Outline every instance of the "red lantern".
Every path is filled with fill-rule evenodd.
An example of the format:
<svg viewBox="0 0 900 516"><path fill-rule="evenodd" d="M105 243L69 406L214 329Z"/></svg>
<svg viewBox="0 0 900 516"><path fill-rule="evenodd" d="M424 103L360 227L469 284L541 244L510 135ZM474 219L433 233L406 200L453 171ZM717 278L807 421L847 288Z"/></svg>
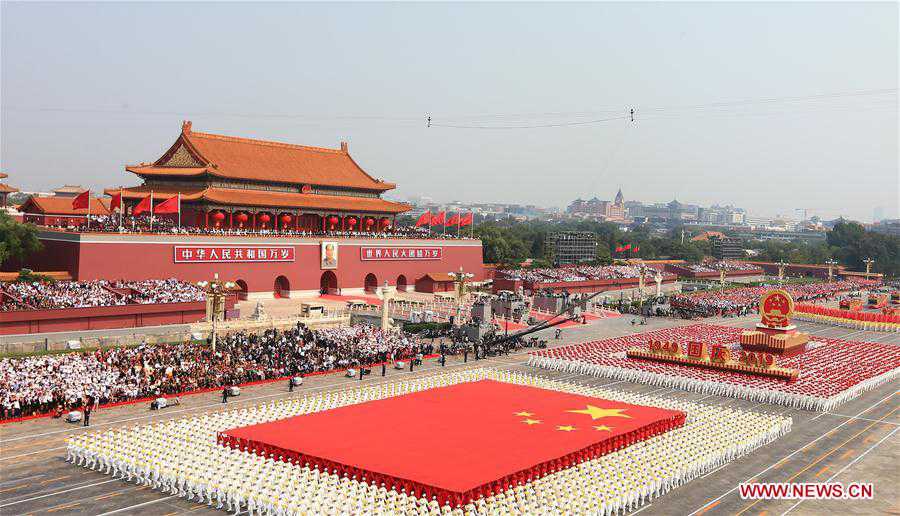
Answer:
<svg viewBox="0 0 900 516"><path fill-rule="evenodd" d="M381 224L383 228L387 228L391 227L391 220L385 217L381 219Z"/></svg>
<svg viewBox="0 0 900 516"><path fill-rule="evenodd" d="M374 219L369 218L369 219L366 220L366 226L367 228L371 228L375 222Z"/></svg>
<svg viewBox="0 0 900 516"><path fill-rule="evenodd" d="M331 216L329 219L329 221L331 225L335 225L339 222L339 218L336 216Z"/></svg>
<svg viewBox="0 0 900 516"><path fill-rule="evenodd" d="M270 215L265 213L264 213L259 216L259 221L263 223L268 223L271 219Z"/></svg>
<svg viewBox="0 0 900 516"><path fill-rule="evenodd" d="M348 225L351 227L355 226L356 222L357 224L357 219L352 217L350 217L347 221Z"/></svg>
<svg viewBox="0 0 900 516"><path fill-rule="evenodd" d="M280 219L283 224L288 224L290 223L292 219L291 215L287 214L285 214L281 216L281 219Z"/></svg>
<svg viewBox="0 0 900 516"><path fill-rule="evenodd" d="M213 219L218 222L220 222L224 220L226 215L222 212L215 212L213 215Z"/></svg>
<svg viewBox="0 0 900 516"><path fill-rule="evenodd" d="M239 223L243 223L247 222L249 216L245 213L238 213L235 218Z"/></svg>

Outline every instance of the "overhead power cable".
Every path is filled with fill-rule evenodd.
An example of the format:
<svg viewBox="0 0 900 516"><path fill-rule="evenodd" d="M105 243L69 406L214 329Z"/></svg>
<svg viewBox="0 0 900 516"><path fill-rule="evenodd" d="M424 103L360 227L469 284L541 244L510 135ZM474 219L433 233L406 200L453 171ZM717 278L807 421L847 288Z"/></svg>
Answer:
<svg viewBox="0 0 900 516"><path fill-rule="evenodd" d="M489 126L481 125L468 125L446 124L434 123L433 117L429 117L429 122L428 127L436 127L462 129L483 129L487 130L522 129L542 128L575 126L596 124L606 122L618 120L624 120L628 117L622 116L584 121L563 122L542 124L524 125Z"/></svg>

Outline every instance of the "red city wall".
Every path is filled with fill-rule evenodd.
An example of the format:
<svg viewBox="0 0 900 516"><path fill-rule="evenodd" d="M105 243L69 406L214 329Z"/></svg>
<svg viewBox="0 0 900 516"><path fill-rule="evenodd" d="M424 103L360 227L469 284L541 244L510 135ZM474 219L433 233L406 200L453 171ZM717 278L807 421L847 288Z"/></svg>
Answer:
<svg viewBox="0 0 900 516"><path fill-rule="evenodd" d="M191 303L144 304L132 304L116 306L36 310L25 310L9 312L0 312L0 334L4 335L87 330L124 328L173 324L184 324L197 322L205 317L206 302L193 302ZM226 309L233 309L235 302L234 296L226 299Z"/></svg>
<svg viewBox="0 0 900 516"><path fill-rule="evenodd" d="M366 275L374 273L378 285L396 285L399 276L403 275L410 286L427 273L455 271L461 267L474 275L473 281L481 281L484 277L481 242L477 240L451 240L335 238L194 237L190 236L80 234L45 231L40 234L45 248L25 264L12 264L11 271L22 265L38 270L68 270L76 280L116 279L135 280L173 277L190 282L208 280L217 272L222 280L246 282L248 292L272 292L277 277L284 276L288 282L288 290L319 291L324 270L320 268L320 241L338 241L338 269L333 270L340 289L363 288ZM174 263L174 247L179 246L294 246L295 262L194 263ZM360 248L381 246L416 247L441 247L442 258L433 260L381 261L362 261Z"/></svg>

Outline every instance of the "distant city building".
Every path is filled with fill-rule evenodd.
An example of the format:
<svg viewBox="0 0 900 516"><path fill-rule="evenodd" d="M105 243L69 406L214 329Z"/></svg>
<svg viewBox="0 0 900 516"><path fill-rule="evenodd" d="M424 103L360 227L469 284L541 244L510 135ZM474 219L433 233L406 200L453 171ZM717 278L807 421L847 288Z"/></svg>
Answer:
<svg viewBox="0 0 900 516"><path fill-rule="evenodd" d="M653 224L674 225L695 222L699 222L702 208L696 205L688 204L684 204L676 200L666 203L657 203L649 204L633 201L625 202L626 212L628 217L634 220L645 220L649 223Z"/></svg>
<svg viewBox="0 0 900 516"><path fill-rule="evenodd" d="M553 208L547 209L534 205L530 205L495 203L474 203L458 201L446 202L438 202L426 197L411 197L406 200L414 206L406 214L417 219L422 213L429 212L435 214L443 211L448 214L472 212L477 220L515 220L522 221L532 219L551 219L558 210Z"/></svg>
<svg viewBox="0 0 900 516"><path fill-rule="evenodd" d="M740 239L736 238L722 236L720 237L709 237L712 247L712 252L714 257L720 260L733 260L745 258L745 253Z"/></svg>
<svg viewBox="0 0 900 516"><path fill-rule="evenodd" d="M714 205L707 208L700 208L698 215L699 222L708 224L723 225L739 225L745 223L745 210L729 206L724 206Z"/></svg>
<svg viewBox="0 0 900 516"><path fill-rule="evenodd" d="M707 241L713 239L719 238L723 238L726 236L722 232L714 231L704 231L694 236L689 240L694 241Z"/></svg>
<svg viewBox="0 0 900 516"><path fill-rule="evenodd" d="M615 222L621 222L626 220L626 210L623 192L619 189L613 201L601 200L595 197L589 200L577 199L570 204L566 211L569 215L600 220Z"/></svg>
<svg viewBox="0 0 900 516"><path fill-rule="evenodd" d="M804 231L790 230L782 228L764 227L745 227L735 229L738 236L745 239L750 239L763 241L768 240L791 241L798 240L808 242L817 242L825 240L826 234L824 230L820 231Z"/></svg>
<svg viewBox="0 0 900 516"><path fill-rule="evenodd" d="M869 228L873 231L884 234L896 236L900 236L900 219L883 219Z"/></svg>
<svg viewBox="0 0 900 516"><path fill-rule="evenodd" d="M546 245L553 258L553 262L555 266L592 262L596 259L597 253L597 242L596 235L591 232L560 232L549 235Z"/></svg>
<svg viewBox="0 0 900 516"><path fill-rule="evenodd" d="M885 219L885 208L882 206L878 206L873 209L873 223L877 223Z"/></svg>
<svg viewBox="0 0 900 516"><path fill-rule="evenodd" d="M87 190L79 185L63 185L65 186L53 190L53 195L59 197L74 197L86 191Z"/></svg>

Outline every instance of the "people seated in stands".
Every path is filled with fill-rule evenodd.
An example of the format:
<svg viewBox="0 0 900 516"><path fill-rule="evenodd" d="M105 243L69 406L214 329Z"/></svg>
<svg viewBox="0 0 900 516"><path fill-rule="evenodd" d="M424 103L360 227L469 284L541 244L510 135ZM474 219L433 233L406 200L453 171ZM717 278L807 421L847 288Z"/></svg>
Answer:
<svg viewBox="0 0 900 516"><path fill-rule="evenodd" d="M123 281L83 281L13 282L0 285L0 289L6 294L4 302L0 307L0 311L6 311L36 309L60 309L125 305L130 303L151 304L163 303L196 302L205 300L205 292L195 285L172 278L163 280Z"/></svg>
<svg viewBox="0 0 900 516"><path fill-rule="evenodd" d="M270 228L242 228L179 226L175 217L155 216L152 221L148 215L122 217L121 224L118 215L92 215L89 225L85 219L69 219L63 224L47 226L56 229L81 232L85 231L130 234L131 233L145 233L195 235L241 236L255 235L266 236L301 237L324 237L409 238L449 239L463 238L467 235L457 236L457 231L429 231L428 228L407 226L399 227L390 227L379 231L326 230Z"/></svg>
<svg viewBox="0 0 900 516"><path fill-rule="evenodd" d="M187 343L149 345L127 348L100 349L87 352L0 359L0 420L53 411L55 407L76 408L86 396L107 403L150 397L164 396L206 388L218 388L254 381L300 375L318 371L360 366L429 354L434 348L411 334L362 326L331 328L312 331L300 324L295 328L285 331L270 329L261 334L237 332L221 337L214 354L210 347Z"/></svg>
<svg viewBox="0 0 900 516"><path fill-rule="evenodd" d="M741 316L757 311L760 298L764 293L773 288L778 288L776 284L763 286L749 287L722 290L710 290L678 294L671 296L670 303L673 310L704 317L723 316ZM782 287L788 291L796 302L806 302L832 299L839 293L860 288L858 283L851 281L826 282L797 285L791 285Z"/></svg>
<svg viewBox="0 0 900 516"><path fill-rule="evenodd" d="M572 267L522 269L506 269L498 271L506 277L512 279L520 279L524 281L535 283L560 282L577 282L593 280L638 278L640 274L640 267L625 265L593 266L580 265Z"/></svg>

